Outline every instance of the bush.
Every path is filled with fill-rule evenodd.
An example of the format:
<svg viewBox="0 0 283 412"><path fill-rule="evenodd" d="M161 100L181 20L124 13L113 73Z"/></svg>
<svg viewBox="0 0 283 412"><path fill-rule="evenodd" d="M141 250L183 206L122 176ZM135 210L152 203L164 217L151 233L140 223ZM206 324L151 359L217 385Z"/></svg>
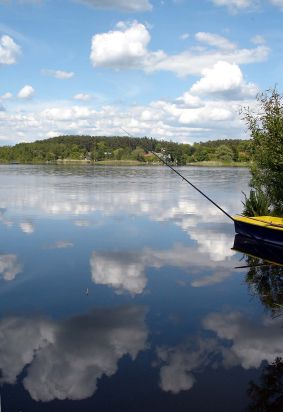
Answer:
<svg viewBox="0 0 283 412"><path fill-rule="evenodd" d="M267 198L270 205L270 211L280 216L283 216L283 98L275 88L257 96L258 106L254 113L250 108L243 109L243 118L246 122L252 138L251 143L251 151L252 161L250 186L255 190L250 192L254 198L250 198L251 203L263 198L263 194Z"/></svg>
<svg viewBox="0 0 283 412"><path fill-rule="evenodd" d="M244 206L243 215L248 216L266 216L270 214L270 209L271 207L269 198L267 197L265 193L259 190L251 190L248 198L244 192L245 202L242 202Z"/></svg>

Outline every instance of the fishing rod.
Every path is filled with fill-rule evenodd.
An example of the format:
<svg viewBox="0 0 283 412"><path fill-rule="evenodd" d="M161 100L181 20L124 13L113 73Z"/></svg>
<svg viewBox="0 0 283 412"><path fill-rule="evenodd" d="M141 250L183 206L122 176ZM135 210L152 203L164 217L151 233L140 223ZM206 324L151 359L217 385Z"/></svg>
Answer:
<svg viewBox="0 0 283 412"><path fill-rule="evenodd" d="M230 219L234 222L234 220L232 216L222 208L214 201L197 187L192 183L177 170L173 167L160 156L158 155L154 152L152 150L146 149L146 150L152 154L157 158L165 165L168 167L180 177L190 185L202 195L216 207ZM134 136L133 136L124 129L121 126L121 130L122 130L130 137L134 138Z"/></svg>
<svg viewBox="0 0 283 412"><path fill-rule="evenodd" d="M147 151L152 154L157 158L165 165L168 167L180 177L197 191L209 201L216 207L231 220L235 222L234 218L226 211L222 208L214 201L197 187L191 182L186 178L177 170L167 162L162 157L158 155L153 151L146 148ZM257 244L261 245L261 243L259 239L257 239L250 231L249 235ZM271 247L269 247L270 245L265 244L265 246L275 258L277 258L277 254L273 252ZM128 136L133 138L135 137L128 132L124 129L125 128L120 127Z"/></svg>

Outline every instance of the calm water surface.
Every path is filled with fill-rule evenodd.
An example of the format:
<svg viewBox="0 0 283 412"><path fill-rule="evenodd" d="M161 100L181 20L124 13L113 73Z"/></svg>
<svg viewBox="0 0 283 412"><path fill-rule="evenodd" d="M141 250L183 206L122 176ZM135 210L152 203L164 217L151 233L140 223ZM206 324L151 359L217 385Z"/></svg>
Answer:
<svg viewBox="0 0 283 412"><path fill-rule="evenodd" d="M266 288L262 288L248 268L235 268L247 265L247 257L233 251L234 229L230 221L196 192L165 167L146 167L34 166L0 166L0 358L2 411L158 411L237 412L246 410L254 401L247 392L250 381L259 382L267 366L283 355L282 332L283 318L279 316ZM181 172L232 214L242 211L242 190L247 191L249 175L246 169L214 168L180 168ZM277 283L275 293L283 294Z"/></svg>

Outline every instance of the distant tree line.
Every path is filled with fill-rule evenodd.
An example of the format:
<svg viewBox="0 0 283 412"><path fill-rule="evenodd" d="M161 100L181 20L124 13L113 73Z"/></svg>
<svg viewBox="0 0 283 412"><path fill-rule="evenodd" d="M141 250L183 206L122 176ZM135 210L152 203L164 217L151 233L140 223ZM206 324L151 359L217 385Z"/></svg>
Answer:
<svg viewBox="0 0 283 412"><path fill-rule="evenodd" d="M140 162L149 163L157 162L156 158L150 151L162 154L169 162L180 165L196 162L205 161L238 162L248 162L250 159L250 142L247 140L217 140L200 143L196 143L192 145L167 141L159 141L155 139L145 137L139 138L124 136L78 136L67 135L36 141L32 143L20 143L13 146L4 146L0 147L0 162L5 163L15 162L24 163L31 163L54 162L62 160L86 160L96 162L106 160L135 160Z"/></svg>

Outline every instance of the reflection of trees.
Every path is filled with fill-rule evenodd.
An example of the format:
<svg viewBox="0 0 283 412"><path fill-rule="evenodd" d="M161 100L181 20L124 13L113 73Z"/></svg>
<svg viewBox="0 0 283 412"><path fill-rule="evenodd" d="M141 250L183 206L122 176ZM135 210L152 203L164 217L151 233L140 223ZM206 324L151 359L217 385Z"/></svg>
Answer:
<svg viewBox="0 0 283 412"><path fill-rule="evenodd" d="M258 296L263 305L269 310L270 310L273 316L277 316L283 313L283 266L272 264L270 264L262 259L247 256L246 260L249 270L246 276L246 281L252 294Z"/></svg>
<svg viewBox="0 0 283 412"><path fill-rule="evenodd" d="M251 381L247 392L250 398L251 398L251 402L248 408L248 411L253 412L282 412L283 408L283 363L282 358L278 358L271 364L266 366L263 370L259 385Z"/></svg>

